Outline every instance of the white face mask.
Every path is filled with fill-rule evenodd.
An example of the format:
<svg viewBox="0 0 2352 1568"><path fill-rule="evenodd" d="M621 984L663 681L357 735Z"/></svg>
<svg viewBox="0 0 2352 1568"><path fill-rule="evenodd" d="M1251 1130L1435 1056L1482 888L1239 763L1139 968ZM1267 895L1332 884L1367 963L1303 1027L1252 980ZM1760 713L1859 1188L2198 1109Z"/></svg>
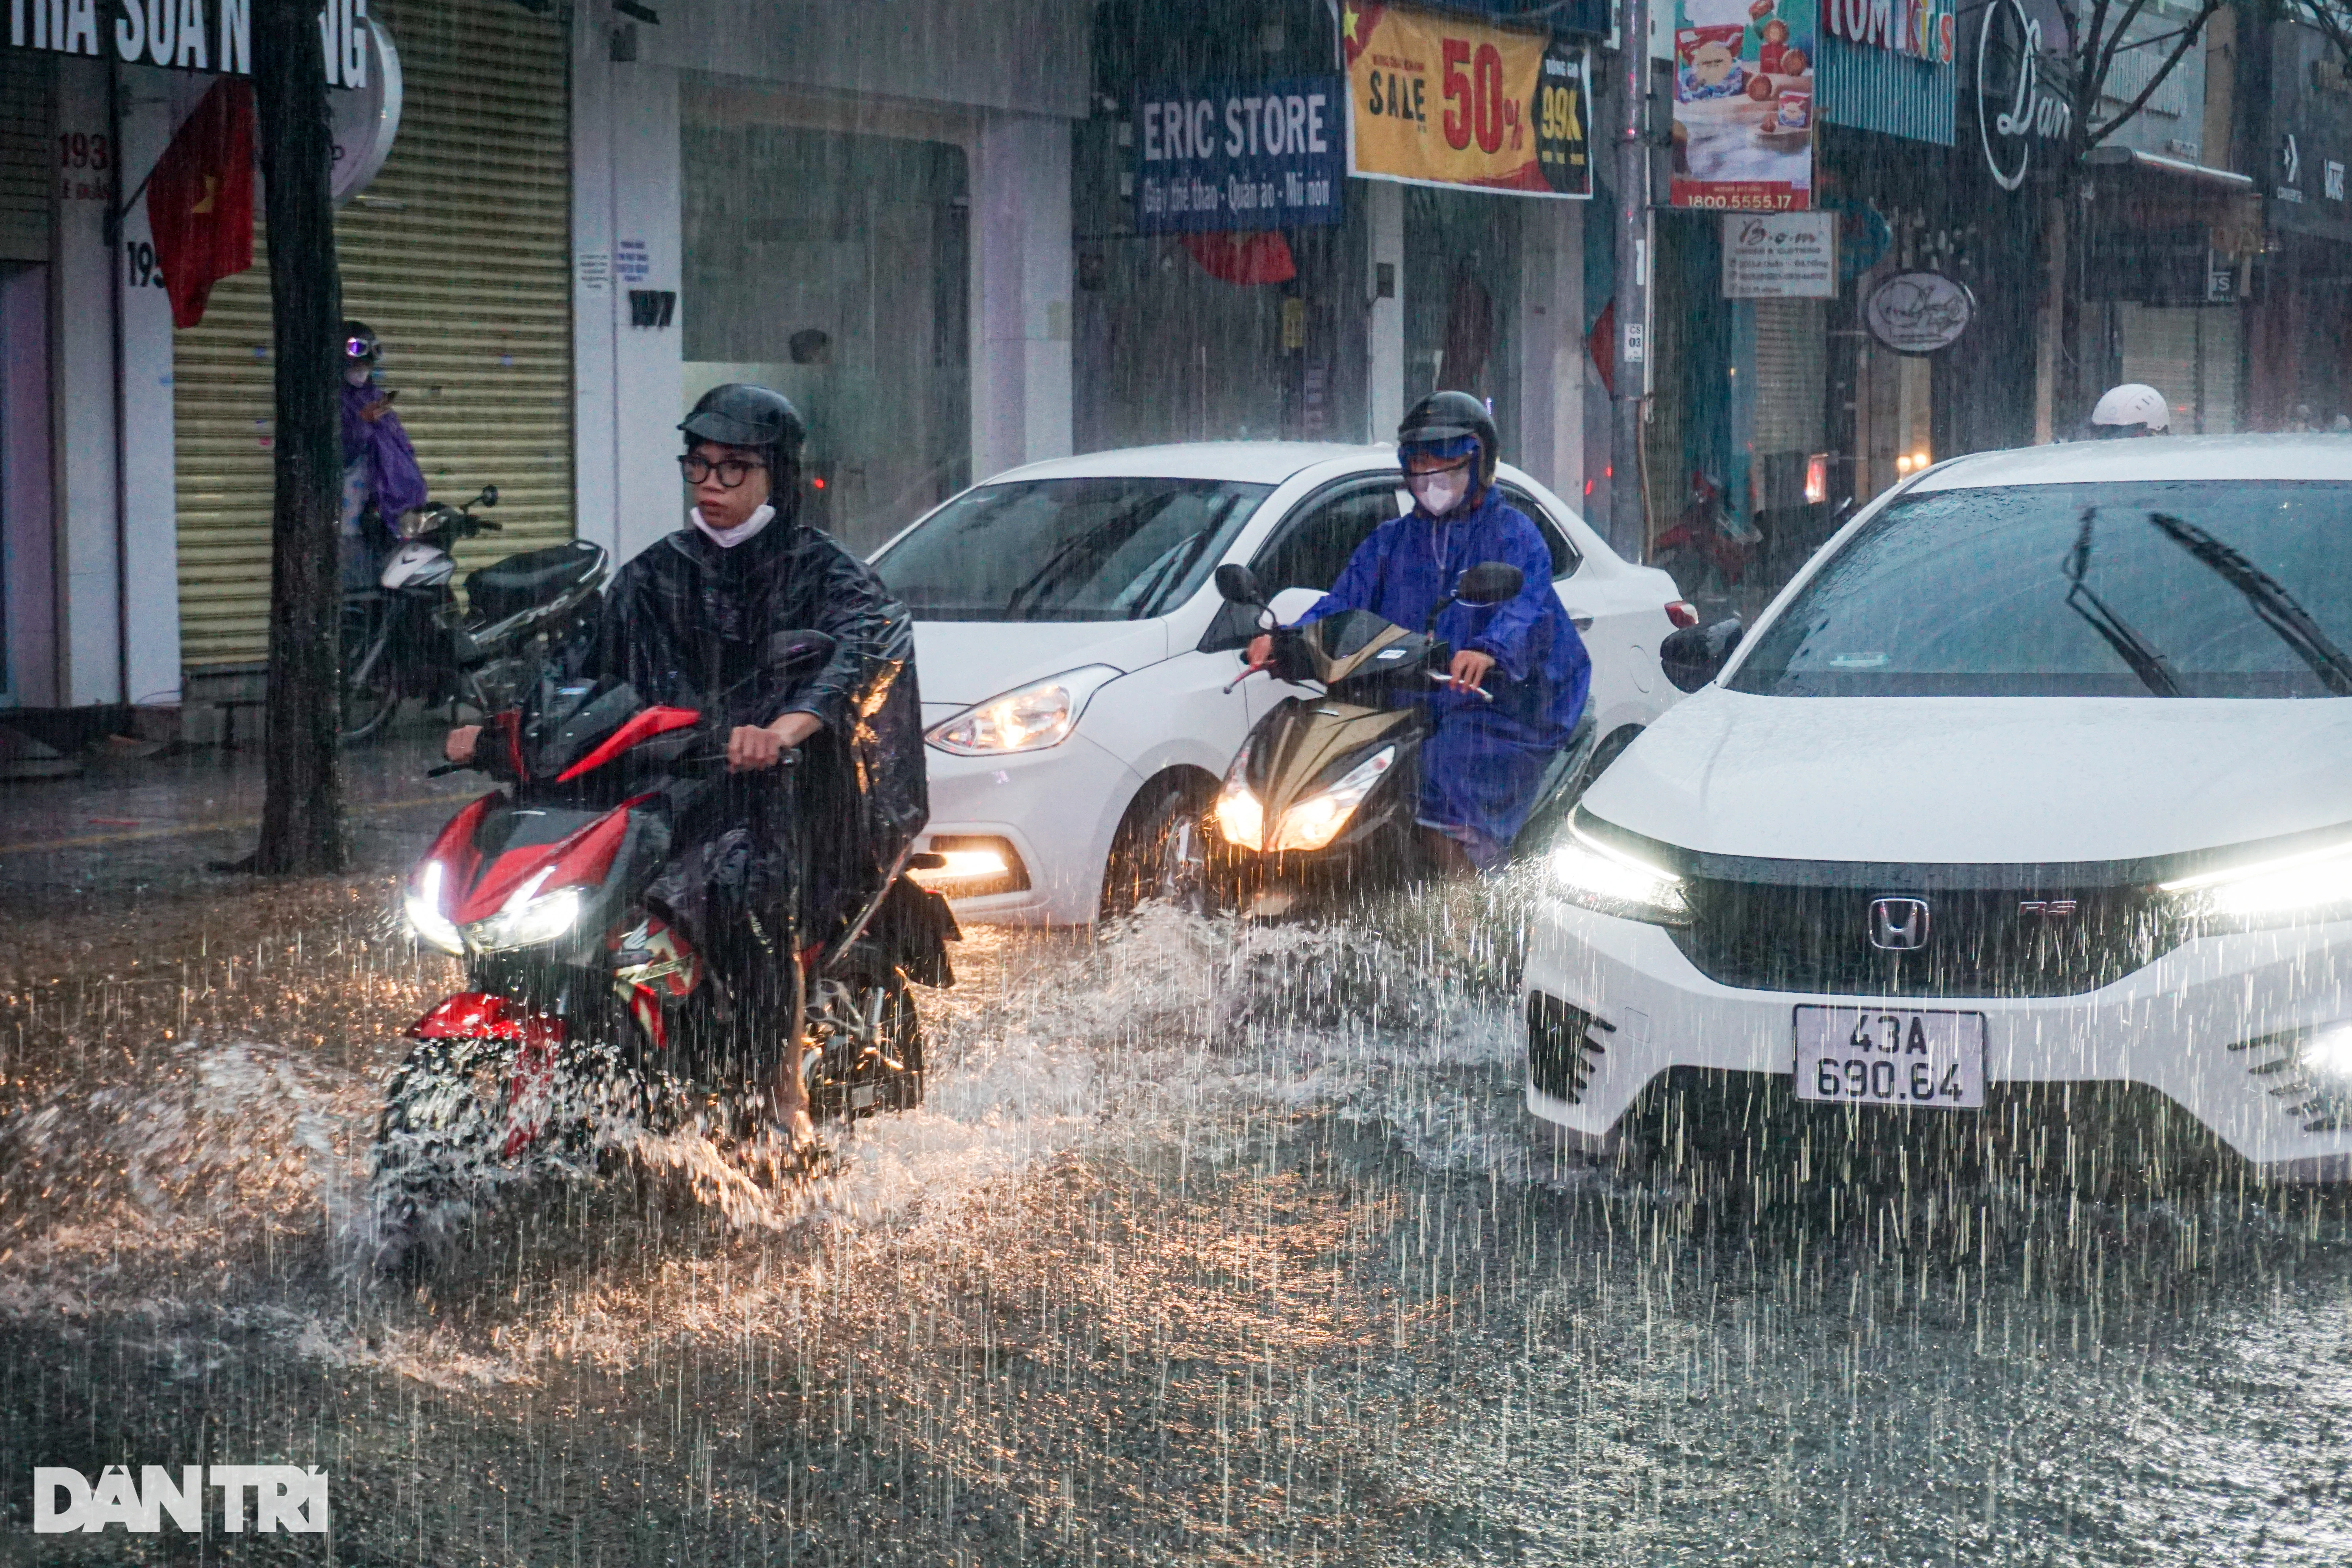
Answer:
<svg viewBox="0 0 2352 1568"><path fill-rule="evenodd" d="M343 378L347 384L355 387L366 385L371 376L371 368L364 364L347 365L343 373Z"/></svg>
<svg viewBox="0 0 2352 1568"><path fill-rule="evenodd" d="M1455 509L1465 497L1469 487L1467 465L1425 474L1408 475L1407 489L1432 517L1444 517Z"/></svg>
<svg viewBox="0 0 2352 1568"><path fill-rule="evenodd" d="M728 529L716 529L705 522L698 508L691 509L689 514L693 524L698 530L722 548L730 549L758 534L776 514L772 505L764 502L741 523Z"/></svg>

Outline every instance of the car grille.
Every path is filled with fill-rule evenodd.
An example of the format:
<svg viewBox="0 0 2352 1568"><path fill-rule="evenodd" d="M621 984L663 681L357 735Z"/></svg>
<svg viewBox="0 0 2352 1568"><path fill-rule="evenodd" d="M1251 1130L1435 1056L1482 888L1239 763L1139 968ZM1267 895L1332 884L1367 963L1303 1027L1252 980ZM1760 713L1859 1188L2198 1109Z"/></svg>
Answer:
<svg viewBox="0 0 2352 1568"><path fill-rule="evenodd" d="M1937 887L1950 868L1921 867L1910 879L1897 868L1875 868L1897 875L1864 886L1794 886L1702 878L1688 880L1694 921L1670 934L1696 968L1719 984L1751 990L1893 997L2033 997L2077 994L2114 983L2178 946L2189 933L2153 887ZM1885 952L1872 944L1872 904L1880 897L1915 898L1928 906L1925 942L1915 951ZM1996 868L1970 868L1973 882Z"/></svg>

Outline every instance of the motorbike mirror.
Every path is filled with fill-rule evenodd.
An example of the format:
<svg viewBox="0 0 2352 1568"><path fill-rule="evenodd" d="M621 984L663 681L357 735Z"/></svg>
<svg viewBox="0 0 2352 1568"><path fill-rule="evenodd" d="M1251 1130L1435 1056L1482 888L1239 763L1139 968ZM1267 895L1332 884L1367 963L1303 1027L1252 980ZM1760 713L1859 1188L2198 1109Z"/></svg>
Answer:
<svg viewBox="0 0 2352 1568"><path fill-rule="evenodd" d="M1264 605L1264 594L1250 567L1235 563L1228 563L1218 567L1214 575L1215 584L1222 597L1228 602L1245 605Z"/></svg>
<svg viewBox="0 0 2352 1568"><path fill-rule="evenodd" d="M1455 597L1462 602L1482 605L1503 604L1518 595L1525 586L1525 574L1519 567L1505 563L1490 561L1474 565L1465 572L1459 583Z"/></svg>
<svg viewBox="0 0 2352 1568"><path fill-rule="evenodd" d="M496 485L485 485L472 504L487 507L497 505L499 498L499 493Z"/></svg>
<svg viewBox="0 0 2352 1568"><path fill-rule="evenodd" d="M1744 628L1739 619L1730 618L1710 626L1684 628L1671 633L1660 643L1659 657L1664 674L1677 689L1686 693L1694 692L1716 679L1742 638Z"/></svg>

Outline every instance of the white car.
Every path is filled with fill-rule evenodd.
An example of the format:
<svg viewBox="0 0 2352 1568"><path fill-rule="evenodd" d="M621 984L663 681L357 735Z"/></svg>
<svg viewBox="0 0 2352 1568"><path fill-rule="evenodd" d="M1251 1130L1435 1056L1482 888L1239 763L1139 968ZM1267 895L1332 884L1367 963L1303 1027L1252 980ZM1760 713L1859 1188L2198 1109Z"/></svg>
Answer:
<svg viewBox="0 0 2352 1568"><path fill-rule="evenodd" d="M1666 669L1696 692L1644 731L1588 791L1551 850L1525 977L1531 1110L1590 1145L1604 1145L1646 1085L1678 1068L1778 1078L1780 1093L1866 1117L1973 1117L2058 1094L2024 1086L2096 1085L2110 1104L2169 1100L2273 1179L2352 1178L2352 439L2315 436L2134 440L1979 454L1925 470L1850 521L1724 656L1699 630L1669 643Z"/></svg>
<svg viewBox="0 0 2352 1568"><path fill-rule="evenodd" d="M920 875L950 898L961 919L985 923L1086 924L1132 893L1171 821L1209 801L1253 721L1291 690L1261 675L1234 686L1255 621L1218 597L1212 574L1224 562L1250 563L1283 616L1299 614L1337 575L1359 541L1405 506L1393 447L1234 441L1119 450L1023 467L958 494L881 548L872 560L886 582L913 608L927 741L931 822L920 847L944 855L946 866ZM1550 539L1559 593L1593 655L1592 707L1604 746L1620 747L1678 696L1661 677L1657 650L1683 606L1665 574L1621 561L1564 501L1507 465L1497 484Z"/></svg>

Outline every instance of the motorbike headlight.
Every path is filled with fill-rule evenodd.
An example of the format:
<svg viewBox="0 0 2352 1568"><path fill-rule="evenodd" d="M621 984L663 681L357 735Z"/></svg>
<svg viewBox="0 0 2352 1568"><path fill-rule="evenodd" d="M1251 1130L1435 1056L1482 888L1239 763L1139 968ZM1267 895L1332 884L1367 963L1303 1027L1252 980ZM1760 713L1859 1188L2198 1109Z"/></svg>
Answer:
<svg viewBox="0 0 2352 1568"><path fill-rule="evenodd" d="M2315 850L2251 865L2189 877L2160 884L2161 890L2173 896L2186 914L2258 925L2352 917L2352 840Z"/></svg>
<svg viewBox="0 0 2352 1568"><path fill-rule="evenodd" d="M1005 754L1043 750L1059 744L1070 735L1095 690L1124 673L1113 667L1088 666L1008 692L970 708L930 730L924 738L931 744L952 754L975 756Z"/></svg>
<svg viewBox="0 0 2352 1568"><path fill-rule="evenodd" d="M1284 812L1274 839L1273 849L1311 851L1324 847L1339 836L1358 808L1395 761L1395 747L1387 746L1370 756L1325 791L1296 802Z"/></svg>
<svg viewBox="0 0 2352 1568"><path fill-rule="evenodd" d="M440 862L433 860L425 867L415 889L404 895L404 914L411 931L420 942L450 954L462 955L466 947L457 926L441 909L440 895L446 871Z"/></svg>
<svg viewBox="0 0 2352 1568"><path fill-rule="evenodd" d="M1250 750L1245 743L1231 766L1213 809L1221 835L1232 845L1255 851L1263 848L1264 813L1262 805L1245 783Z"/></svg>
<svg viewBox="0 0 2352 1568"><path fill-rule="evenodd" d="M578 888L564 888L542 894L540 889L551 873L551 867L520 886L499 912L465 927L464 937L476 950L487 952L508 950L543 944L564 935L578 922L582 895Z"/></svg>
<svg viewBox="0 0 2352 1568"><path fill-rule="evenodd" d="M1685 925L1693 918L1684 879L1648 864L1585 835L1572 821L1550 851L1549 867L1553 888L1570 903L1605 914L1659 925Z"/></svg>

